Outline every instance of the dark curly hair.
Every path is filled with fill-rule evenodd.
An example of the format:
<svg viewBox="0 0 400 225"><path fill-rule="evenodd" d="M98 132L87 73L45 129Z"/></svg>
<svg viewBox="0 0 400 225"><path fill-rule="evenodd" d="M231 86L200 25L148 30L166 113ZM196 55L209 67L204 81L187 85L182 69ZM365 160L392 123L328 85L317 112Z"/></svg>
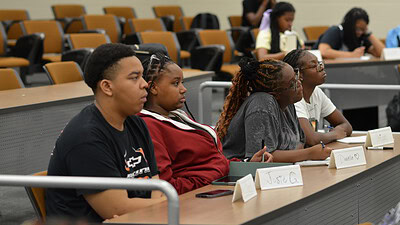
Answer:
<svg viewBox="0 0 400 225"><path fill-rule="evenodd" d="M352 52L355 48L360 47L360 42L357 37L356 34L355 29L355 25L357 20L364 20L368 25L369 23L369 17L367 13L364 9L355 7L348 11L345 16L341 25L342 25L343 29L343 40L346 45L349 49Z"/></svg>
<svg viewBox="0 0 400 225"><path fill-rule="evenodd" d="M96 48L89 58L84 69L84 79L86 84L95 92L97 87L97 83L103 79L107 79L111 80L115 77L112 76L115 71L116 66L121 59L128 57L134 56L136 55L134 51L130 46L123 44L115 43L117 44L104 44Z"/></svg>
<svg viewBox="0 0 400 225"><path fill-rule="evenodd" d="M278 94L280 88L280 82L282 78L282 70L286 63L276 60L270 59L264 60L260 62L254 59L248 58L244 58L238 63L241 69L238 73L232 80L232 85L226 98L221 115L217 123L216 128L218 137L221 139L225 136L230 123L232 119L247 97L251 94L257 92L264 92L272 94Z"/></svg>

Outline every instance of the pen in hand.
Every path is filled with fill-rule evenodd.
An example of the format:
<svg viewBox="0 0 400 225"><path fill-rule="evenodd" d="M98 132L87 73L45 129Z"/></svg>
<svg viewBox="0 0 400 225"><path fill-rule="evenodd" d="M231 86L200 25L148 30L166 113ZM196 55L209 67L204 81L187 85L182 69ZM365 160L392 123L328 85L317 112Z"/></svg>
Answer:
<svg viewBox="0 0 400 225"><path fill-rule="evenodd" d="M324 132L327 133L331 131L334 127L333 127L329 125L324 125Z"/></svg>
<svg viewBox="0 0 400 225"><path fill-rule="evenodd" d="M263 138L262 140L261 149L263 149L265 145L264 140ZM265 160L265 151L262 156L262 161L260 162L264 162Z"/></svg>

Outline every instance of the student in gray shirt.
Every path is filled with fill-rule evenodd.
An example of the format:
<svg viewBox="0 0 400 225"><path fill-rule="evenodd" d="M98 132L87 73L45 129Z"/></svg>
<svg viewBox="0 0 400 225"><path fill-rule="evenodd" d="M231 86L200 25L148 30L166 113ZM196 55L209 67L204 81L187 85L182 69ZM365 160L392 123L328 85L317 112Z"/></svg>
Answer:
<svg viewBox="0 0 400 225"><path fill-rule="evenodd" d="M299 72L284 62L270 59L259 62L254 59L244 58L239 64L241 69L232 81L232 86L224 104L224 109L217 124L217 133L223 143L223 150L226 157L229 158L235 157L244 159L251 158L260 148L262 144L265 144L268 152L272 153L275 162L294 162L312 159L315 160L325 159L329 156L332 149L321 144L316 145L309 148L304 148L305 137L297 118L294 103L302 99L302 87L299 78Z"/></svg>

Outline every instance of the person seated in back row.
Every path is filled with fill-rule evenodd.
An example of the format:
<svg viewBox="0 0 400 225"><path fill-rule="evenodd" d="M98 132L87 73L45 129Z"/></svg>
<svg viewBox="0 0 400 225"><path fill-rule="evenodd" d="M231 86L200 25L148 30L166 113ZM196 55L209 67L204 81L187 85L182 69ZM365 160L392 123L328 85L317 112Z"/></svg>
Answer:
<svg viewBox="0 0 400 225"><path fill-rule="evenodd" d="M258 28L260 25L263 14L267 9L272 9L276 3L276 0L243 0L242 4L243 6L242 20L242 24L241 24L243 27Z"/></svg>
<svg viewBox="0 0 400 225"><path fill-rule="evenodd" d="M320 50L322 57L327 59L344 58L357 58L362 56L366 53L369 53L376 57L380 57L382 51L385 46L382 42L375 37L368 29L369 17L366 11L360 8L353 8L347 12L341 25L330 27L326 32L319 37L319 39L313 48Z"/></svg>
<svg viewBox="0 0 400 225"><path fill-rule="evenodd" d="M323 62L319 62L316 56L305 50L298 49L290 52L286 55L283 61L287 63L294 68L298 68L300 73L300 77L303 89L303 97L300 101L295 103L296 112L299 119L299 122L306 136L306 144L309 146L316 145L322 141L325 144L351 135L352 131L352 127L348 121L325 94L318 86L324 83L327 75L325 71ZM324 118L333 126L327 133L323 133L317 132L318 124L321 123Z"/></svg>
<svg viewBox="0 0 400 225"><path fill-rule="evenodd" d="M304 133L297 118L294 104L302 99L302 88L299 77L299 71L294 69L289 65L281 61L271 59L260 61L248 58L243 58L239 64L241 69L237 75L232 79L232 86L225 101L224 106L217 125L217 133L223 143L224 153L227 158L242 157L248 157L254 154L264 140L268 151L272 154L275 162L295 162L307 160L320 160L325 159L329 156L332 149L323 145L325 144L318 144L308 148L304 148L305 140Z"/></svg>
<svg viewBox="0 0 400 225"><path fill-rule="evenodd" d="M386 37L385 43L387 48L395 48L400 47L400 26L398 26L390 30L389 31Z"/></svg>
<svg viewBox="0 0 400 225"><path fill-rule="evenodd" d="M180 67L176 64L168 57L162 54L157 54L151 55L150 59L143 62L143 67L146 68L144 74L145 78L148 82L148 100L145 105L143 110L138 114L146 123L149 129L154 145L154 149L156 156L157 164L160 171L160 178L167 181L173 185L179 194L181 194L201 187L210 184L212 181L227 175L229 171L229 162L223 154L222 145L213 128L203 124L197 123L181 109L186 101L185 94L187 90L183 84L183 73ZM248 160L252 162L260 162L265 154L266 163L272 161L272 157L264 148L249 156ZM237 159L231 159L234 161L241 161Z"/></svg>
<svg viewBox="0 0 400 225"><path fill-rule="evenodd" d="M104 44L95 49L87 63L84 72L85 83L93 90L95 102L87 106L68 123L58 138L51 154L48 170L48 176L80 176L103 177L122 177L130 179L141 178L149 178L158 179L158 172L153 149L153 145L145 123L137 116L130 116L137 113L143 108L147 94L146 90L147 84L142 77L143 67L130 46L122 44ZM48 188L46 192L46 207L47 217L72 217L76 219L84 218L91 222L99 222L117 215L121 215L165 200L158 191L95 190L79 189L58 189Z"/></svg>
<svg viewBox="0 0 400 225"><path fill-rule="evenodd" d="M294 36L296 40L295 47L293 48L304 48L304 43L296 32L292 30L292 25L294 20L295 14L295 9L291 3L285 2L278 2L273 9L269 16L270 20L269 27L266 29L260 29L259 33L257 37L256 44L257 58L260 60L268 59L270 58L275 59L282 60L288 51L293 49L286 49L291 47L288 36Z"/></svg>

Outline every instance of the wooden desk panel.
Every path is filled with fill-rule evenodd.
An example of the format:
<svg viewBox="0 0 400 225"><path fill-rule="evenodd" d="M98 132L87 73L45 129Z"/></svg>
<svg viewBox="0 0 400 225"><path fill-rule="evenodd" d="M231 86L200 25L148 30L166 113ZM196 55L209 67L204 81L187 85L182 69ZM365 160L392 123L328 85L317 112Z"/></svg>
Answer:
<svg viewBox="0 0 400 225"><path fill-rule="evenodd" d="M194 197L196 193L218 189L234 189L229 186L218 186L210 185L193 191L180 196L180 223L185 224L308 224L355 224L367 221L377 222L382 218L385 212L400 200L400 190L387 193L379 192L389 198L385 203L379 202L379 208L371 202L371 198L366 196L370 193L374 194L381 189L372 190L371 183L376 176L381 177L389 170L393 171L400 163L400 135L395 135L395 144L398 149L381 151L366 151L367 165L338 170L325 167L301 167L304 186L262 191L258 190L258 196L246 203L240 202L231 203L232 196L226 196L213 199L203 199ZM167 223L167 202L160 204L148 207L111 220L112 223ZM389 180L376 180L383 188L387 186L396 187L396 182L400 184L400 174L395 177L391 177L390 181L394 185L384 185ZM329 145L338 149L357 145L350 145L339 143L334 143ZM376 208L371 211L370 206Z"/></svg>

